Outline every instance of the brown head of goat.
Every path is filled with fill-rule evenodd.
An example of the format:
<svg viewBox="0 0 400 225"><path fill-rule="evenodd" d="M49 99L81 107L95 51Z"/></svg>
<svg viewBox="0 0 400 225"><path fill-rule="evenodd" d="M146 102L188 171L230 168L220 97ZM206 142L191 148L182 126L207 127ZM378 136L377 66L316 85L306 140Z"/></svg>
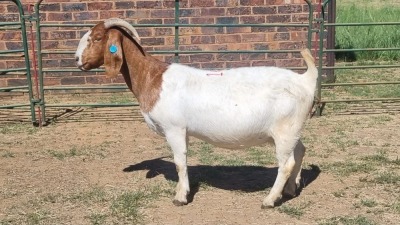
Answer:
<svg viewBox="0 0 400 225"><path fill-rule="evenodd" d="M111 78L115 77L120 73L122 74L128 87L134 94L138 100L143 111L147 112L151 110L158 98L161 89L162 77L163 72L167 69L167 64L156 59L145 52L142 47L138 44L139 38L137 31L127 22L121 19L115 18L111 18L97 24L82 37L75 54L77 65L81 70L86 71L99 67L104 64L107 76Z"/></svg>

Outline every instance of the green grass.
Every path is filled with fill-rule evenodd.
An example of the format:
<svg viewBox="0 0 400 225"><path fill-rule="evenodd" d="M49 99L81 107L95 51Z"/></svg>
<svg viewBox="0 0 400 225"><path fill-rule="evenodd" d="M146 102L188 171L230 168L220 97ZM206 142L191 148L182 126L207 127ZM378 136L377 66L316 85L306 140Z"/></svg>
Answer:
<svg viewBox="0 0 400 225"><path fill-rule="evenodd" d="M362 206L372 208L370 207L374 207L378 205L378 204L375 200L371 199L362 199L361 198L360 203L356 203L355 206L356 208L360 208Z"/></svg>
<svg viewBox="0 0 400 225"><path fill-rule="evenodd" d="M106 141L99 145L95 146L84 146L79 148L75 146L73 146L69 149L67 151L61 150L56 150L50 149L52 150L47 150L47 153L51 156L56 158L60 160L63 160L67 158L74 157L81 157L79 156L90 158L90 159L97 158L104 159L106 156L108 150L107 150L110 146L110 142Z"/></svg>
<svg viewBox="0 0 400 225"><path fill-rule="evenodd" d="M103 225L107 224L107 220L108 216L106 214L94 213L90 215L85 218L90 220L90 224L95 225Z"/></svg>
<svg viewBox="0 0 400 225"><path fill-rule="evenodd" d="M392 184L396 185L400 183L400 175L398 173L394 172L389 172L385 171L380 173L376 176L375 176L374 180L376 183L383 184Z"/></svg>
<svg viewBox="0 0 400 225"><path fill-rule="evenodd" d="M102 202L106 202L108 199L109 198L107 192L103 189L105 188L98 187L94 187L90 189L89 190L80 192L69 197L66 199L72 202L79 202L87 204L98 203Z"/></svg>
<svg viewBox="0 0 400 225"><path fill-rule="evenodd" d="M400 84L381 84L377 85L362 85L340 86L332 88L322 88L322 98L327 100L352 99L386 98L400 98ZM350 70L335 70L336 79L336 83L351 83L384 82L398 82L400 78L400 69L352 69ZM351 104L343 103L339 103L329 104L329 107L332 107L333 112L344 111L342 110L350 109ZM379 116L375 119L377 123L383 123L392 120L392 118L386 115L384 116ZM375 107L386 107L379 103L374 103ZM364 103L361 105L366 106L373 103Z"/></svg>
<svg viewBox="0 0 400 225"><path fill-rule="evenodd" d="M30 225L34 225L41 224L42 221L46 219L47 216L48 218L48 212L42 211L35 211L37 212L28 213L26 216L26 224Z"/></svg>
<svg viewBox="0 0 400 225"><path fill-rule="evenodd" d="M292 217L299 218L300 218L304 213L303 209L297 206L292 206L284 205L279 208L278 209L279 212L284 213Z"/></svg>
<svg viewBox="0 0 400 225"><path fill-rule="evenodd" d="M400 214L400 200L397 200L397 201L390 205L390 209L395 212L395 213Z"/></svg>
<svg viewBox="0 0 400 225"><path fill-rule="evenodd" d="M291 205L285 204L279 207L278 210L281 213L283 213L295 218L299 219L305 212L305 210L309 205L310 207L311 202L303 202L296 205Z"/></svg>
<svg viewBox="0 0 400 225"><path fill-rule="evenodd" d="M3 125L0 127L0 133L3 134L16 134L21 133L28 134L32 134L36 133L39 129L40 128L33 127L32 124L28 123L17 123L13 124L9 124Z"/></svg>
<svg viewBox="0 0 400 225"><path fill-rule="evenodd" d="M333 217L325 220L317 224L320 225L373 225L377 224L373 221L363 216L352 217L348 216L340 216L336 217Z"/></svg>
<svg viewBox="0 0 400 225"><path fill-rule="evenodd" d="M355 173L369 173L375 170L376 169L375 165L370 164L370 163L354 161L355 160L349 160L347 161L335 162L322 165L322 169L333 173L337 175L338 176L348 176Z"/></svg>
<svg viewBox="0 0 400 225"><path fill-rule="evenodd" d="M141 191L137 192L127 192L117 197L113 202L111 207L112 211L112 215L118 218L121 222L135 224L141 223L143 219L143 215L140 213L139 209L142 205L144 201L148 198L147 194L144 192L139 192Z"/></svg>
<svg viewBox="0 0 400 225"><path fill-rule="evenodd" d="M1 151L1 157L6 158L13 158L17 157L14 155L16 154L8 150L3 150L5 151Z"/></svg>
<svg viewBox="0 0 400 225"><path fill-rule="evenodd" d="M336 42L337 48L344 49L367 48L383 48L400 47L400 31L399 26L388 25L386 26L340 26L336 27ZM400 7L394 7L389 4L369 4L365 2L341 3L340 0L337 4L337 23L359 23L382 22L394 22L398 21L398 15L400 15ZM362 52L351 53L345 54L337 53L337 57L347 61L362 60L375 60L377 59L387 61L396 60L400 59L400 51L364 51Z"/></svg>

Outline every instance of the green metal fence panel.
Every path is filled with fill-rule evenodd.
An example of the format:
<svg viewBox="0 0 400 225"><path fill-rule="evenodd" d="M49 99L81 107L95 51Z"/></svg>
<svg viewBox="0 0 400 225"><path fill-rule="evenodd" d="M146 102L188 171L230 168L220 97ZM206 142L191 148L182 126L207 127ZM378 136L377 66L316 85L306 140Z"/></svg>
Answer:
<svg viewBox="0 0 400 225"><path fill-rule="evenodd" d="M330 99L327 97L322 96L322 89L325 87L350 86L380 85L400 84L400 81L386 82L364 82L342 83L331 83L323 84L321 79L323 71L327 69L339 70L340 69L357 69L400 68L400 64L388 65L382 65L342 66L324 66L322 62L323 54L331 52L348 52L371 51L400 51L400 49L397 45L390 48L366 48L344 49L325 49L323 43L323 38L321 38L325 36L325 31L328 27L337 26L380 26L399 25L400 29L400 22L381 22L359 23L325 23L324 13L322 13L320 17L316 19L320 25L318 31L320 38L318 54L319 56L319 61L318 66L319 76L317 88L316 99L317 106L316 112L319 117L322 113L322 109L324 108L324 104L329 103L335 103L344 102L348 103L355 102L392 101L400 101L400 97L376 98L350 99ZM324 12L327 5L331 0L326 0L322 3L322 7L321 11Z"/></svg>
<svg viewBox="0 0 400 225"><path fill-rule="evenodd" d="M127 86L67 86L51 86L45 87L43 84L44 77L46 73L71 72L82 72L78 69L65 68L55 69L47 69L43 68L43 54L58 54L73 55L75 50L58 51L42 50L41 45L41 28L80 27L91 27L96 24L67 24L69 23L60 24L48 23L44 24L38 19L40 14L40 6L43 0L39 0L35 5L36 29L37 30L36 34L38 53L38 62L41 98L37 103L42 108L42 122L47 120L45 112L46 108L51 107L112 107L139 106L136 102L120 104L109 104L105 103L87 104L48 104L45 100L45 91L64 90L92 90L96 89L109 90L127 90ZM310 0L305 0L309 7L308 19L309 23L287 23L289 24L279 23L249 24L186 24L180 23L179 17L180 13L180 0L175 0L174 9L174 24L132 24L136 27L173 27L175 32L174 35L174 50L158 51L149 51L150 53L165 54L170 54L174 56L174 62L179 62L179 56L186 54L211 53L300 53L300 50L257 50L215 51L186 51L180 50L179 37L180 36L179 29L185 27L302 27L308 29L307 47L311 49L312 42L311 40L312 34L318 30L312 29L313 25L313 7ZM305 67L290 67L290 69L305 69ZM99 69L91 70L93 72L102 72L105 70Z"/></svg>
<svg viewBox="0 0 400 225"><path fill-rule="evenodd" d="M28 101L30 103L24 104L2 105L1 104L0 109L10 109L20 107L25 107L29 106L31 113L31 119L32 123L36 124L35 105L35 100L33 94L30 64L28 47L26 27L26 16L24 13L23 7L20 0L9 0L17 5L20 22L1 22L0 25L1 30L20 30L21 32L23 49L10 50L6 50L0 51L0 57L9 57L11 53L15 56L24 56L25 68L13 68L0 70L0 74L15 74L26 75L27 85L15 87L8 87L0 88L0 91L6 91L8 92L18 90L27 90L29 98ZM14 55L17 53L22 53L18 55Z"/></svg>

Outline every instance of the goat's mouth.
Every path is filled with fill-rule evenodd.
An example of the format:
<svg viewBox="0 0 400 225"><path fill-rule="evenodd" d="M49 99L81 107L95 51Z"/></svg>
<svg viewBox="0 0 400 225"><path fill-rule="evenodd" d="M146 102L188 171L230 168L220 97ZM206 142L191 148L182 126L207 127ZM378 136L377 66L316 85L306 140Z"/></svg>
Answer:
<svg viewBox="0 0 400 225"><path fill-rule="evenodd" d="M86 62L85 64L79 65L78 66L79 69L83 71L86 71L89 70L84 67L88 64Z"/></svg>

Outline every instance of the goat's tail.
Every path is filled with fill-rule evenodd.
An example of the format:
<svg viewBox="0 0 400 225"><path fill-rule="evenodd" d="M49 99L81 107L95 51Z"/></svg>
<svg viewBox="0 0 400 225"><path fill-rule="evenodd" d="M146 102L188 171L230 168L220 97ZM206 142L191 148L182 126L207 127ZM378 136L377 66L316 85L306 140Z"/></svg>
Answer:
<svg viewBox="0 0 400 225"><path fill-rule="evenodd" d="M307 75L315 79L318 77L318 71L315 65L315 62L313 57L309 49L307 48L303 50L302 49L301 54L306 63L308 68L305 74L303 75Z"/></svg>

